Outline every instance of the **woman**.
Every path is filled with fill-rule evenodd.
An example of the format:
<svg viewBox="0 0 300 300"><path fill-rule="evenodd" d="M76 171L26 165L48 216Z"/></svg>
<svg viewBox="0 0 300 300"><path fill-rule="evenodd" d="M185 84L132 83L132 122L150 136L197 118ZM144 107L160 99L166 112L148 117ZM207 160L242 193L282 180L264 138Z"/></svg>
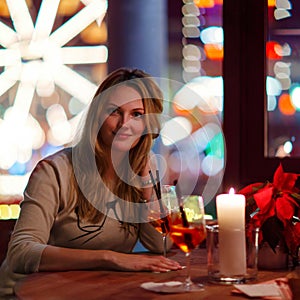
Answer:
<svg viewBox="0 0 300 300"><path fill-rule="evenodd" d="M7 257L1 267L0 278L3 293L11 293L16 280L24 274L41 271L57 271L100 268L133 271L150 271L163 272L182 268L178 263L162 256L152 256L136 254L130 254L138 240L152 252L163 253L162 237L144 218L145 205L152 195L152 187L149 175L151 167L150 151L153 139L158 136L160 130L159 115L162 111L162 93L150 76L139 70L119 69L108 76L99 87L89 107L79 142L71 148L67 148L39 162L33 171L24 193L24 199L21 205L21 212L10 241Z"/></svg>

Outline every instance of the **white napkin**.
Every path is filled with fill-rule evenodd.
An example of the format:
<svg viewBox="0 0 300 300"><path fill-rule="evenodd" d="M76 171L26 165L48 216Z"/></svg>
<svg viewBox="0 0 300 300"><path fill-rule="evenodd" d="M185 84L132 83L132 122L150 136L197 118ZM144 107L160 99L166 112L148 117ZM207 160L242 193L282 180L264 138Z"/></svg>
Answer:
<svg viewBox="0 0 300 300"><path fill-rule="evenodd" d="M276 297L280 297L281 295L278 285L275 283L271 283L269 284L254 284L238 285L234 285L234 287L250 297L271 297L269 296Z"/></svg>

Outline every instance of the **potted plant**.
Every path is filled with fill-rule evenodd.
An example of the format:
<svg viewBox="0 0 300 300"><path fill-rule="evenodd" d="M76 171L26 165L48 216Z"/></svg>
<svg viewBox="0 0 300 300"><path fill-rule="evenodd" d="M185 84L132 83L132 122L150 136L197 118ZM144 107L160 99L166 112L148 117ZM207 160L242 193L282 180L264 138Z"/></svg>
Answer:
<svg viewBox="0 0 300 300"><path fill-rule="evenodd" d="M268 245L275 254L280 249L285 249L287 253L291 256L292 260L294 266L298 265L300 240L300 194L299 190L295 185L297 179L300 175L292 173L284 173L281 163L274 174L273 182L256 183L248 185L238 192L246 196L246 222L250 231L255 227L260 227L260 233L259 244L261 249L264 245Z"/></svg>

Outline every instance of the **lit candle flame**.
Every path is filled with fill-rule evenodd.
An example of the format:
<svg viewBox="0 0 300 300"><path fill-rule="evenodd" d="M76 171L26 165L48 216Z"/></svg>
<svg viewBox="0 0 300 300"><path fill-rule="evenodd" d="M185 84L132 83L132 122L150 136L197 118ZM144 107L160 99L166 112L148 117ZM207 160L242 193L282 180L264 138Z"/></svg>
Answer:
<svg viewBox="0 0 300 300"><path fill-rule="evenodd" d="M235 194L235 191L233 187L231 187L229 191L229 193L230 195Z"/></svg>

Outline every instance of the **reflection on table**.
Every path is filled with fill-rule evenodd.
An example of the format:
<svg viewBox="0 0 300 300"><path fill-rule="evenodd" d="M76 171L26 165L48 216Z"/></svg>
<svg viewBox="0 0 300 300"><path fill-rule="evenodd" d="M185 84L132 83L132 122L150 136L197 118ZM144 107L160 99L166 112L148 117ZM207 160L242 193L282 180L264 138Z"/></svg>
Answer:
<svg viewBox="0 0 300 300"><path fill-rule="evenodd" d="M200 292L177 294L171 294L165 295L145 290L139 286L145 282L183 281L185 277L185 270L173 271L166 273L136 272L126 272L99 270L89 271L49 272L42 272L29 275L24 279L17 283L15 290L18 299L32 299L30 300L39 299L70 299L74 300L79 299L87 299L91 300L96 299L169 299L220 299L224 300L229 299L247 299L243 296L232 294L233 287L229 285L228 286L213 284L209 282L207 277L206 256L206 249L197 249L193 251L192 262L192 279L196 282L201 282L205 284L205 290ZM257 283L286 276L290 271L259 271L257 280L250 283ZM178 261L184 264L184 254L178 250L174 250L168 255Z"/></svg>

